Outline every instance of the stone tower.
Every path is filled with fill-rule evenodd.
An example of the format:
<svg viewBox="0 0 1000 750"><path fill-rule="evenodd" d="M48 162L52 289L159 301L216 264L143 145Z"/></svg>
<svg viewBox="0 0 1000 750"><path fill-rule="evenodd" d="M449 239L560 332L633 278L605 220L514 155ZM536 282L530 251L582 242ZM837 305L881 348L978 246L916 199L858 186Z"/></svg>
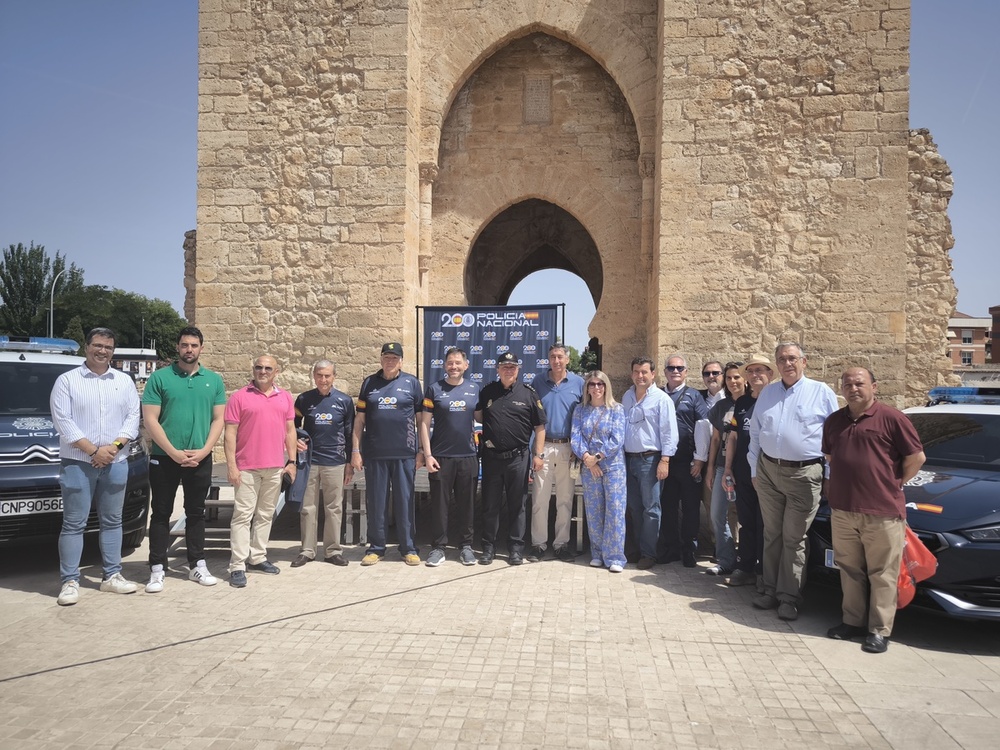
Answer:
<svg viewBox="0 0 1000 750"><path fill-rule="evenodd" d="M308 363L325 355L336 360L342 387L355 391L363 375L377 367L378 343L400 339L407 348L406 370L416 371L416 305L503 304L520 279L540 268L563 268L583 277L598 307L589 332L603 344L605 369L623 383L632 356L680 351L693 360L741 358L786 339L801 340L810 356L810 375L833 382L845 364L869 365L879 376L883 395L913 403L948 376L944 334L955 296L948 257L950 174L927 133L908 130L909 0L806 0L781 4L759 0L201 0L197 249L189 249L188 307L206 334L213 361L235 387L255 353L268 350L290 365L292 388L308 384Z"/></svg>

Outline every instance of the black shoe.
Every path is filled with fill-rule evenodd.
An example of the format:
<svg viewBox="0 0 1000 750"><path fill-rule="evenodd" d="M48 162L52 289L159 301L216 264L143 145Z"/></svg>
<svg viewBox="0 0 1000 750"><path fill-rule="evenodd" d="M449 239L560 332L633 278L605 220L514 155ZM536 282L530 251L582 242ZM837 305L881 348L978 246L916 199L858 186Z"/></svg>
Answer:
<svg viewBox="0 0 1000 750"><path fill-rule="evenodd" d="M862 645L862 650L869 653L883 653L887 650L889 642L888 638L878 634L869 634Z"/></svg>
<svg viewBox="0 0 1000 750"><path fill-rule="evenodd" d="M690 551L684 551L682 554L682 563L685 568L692 568L696 567L696 564L694 552Z"/></svg>
<svg viewBox="0 0 1000 750"><path fill-rule="evenodd" d="M495 553L494 549L491 547L485 547L483 552L481 556L478 561L480 565L490 565L494 561Z"/></svg>
<svg viewBox="0 0 1000 750"><path fill-rule="evenodd" d="M866 635L867 631L865 627L851 625L841 622L840 624L831 628L827 632L827 637L836 640L851 640Z"/></svg>
<svg viewBox="0 0 1000 750"><path fill-rule="evenodd" d="M508 564L514 566L520 565L524 562L522 554L519 550L514 550L509 553L508 560Z"/></svg>
<svg viewBox="0 0 1000 750"><path fill-rule="evenodd" d="M569 545L565 545L555 550L555 555L557 559L566 562L570 562L574 560L576 556L574 552L570 549Z"/></svg>
<svg viewBox="0 0 1000 750"><path fill-rule="evenodd" d="M336 566L349 566L349 561L341 554L337 554L332 556L324 558L324 562L332 564Z"/></svg>
<svg viewBox="0 0 1000 750"><path fill-rule="evenodd" d="M531 563L538 562L544 558L545 550L539 546L532 546L529 550L526 560Z"/></svg>
<svg viewBox="0 0 1000 750"><path fill-rule="evenodd" d="M277 566L266 560L258 564L248 564L246 569L258 572L274 575L280 574L280 570Z"/></svg>
<svg viewBox="0 0 1000 750"><path fill-rule="evenodd" d="M638 560L637 567L640 570L647 570L651 568L658 563L654 558L648 557L643 557Z"/></svg>
<svg viewBox="0 0 1000 750"><path fill-rule="evenodd" d="M290 567L295 568L303 566L308 563L312 561L313 558L311 558L303 554L300 554L291 562Z"/></svg>
<svg viewBox="0 0 1000 750"><path fill-rule="evenodd" d="M727 576L734 572L734 569L725 567L721 565L717 564L705 570L704 572L709 575L716 576Z"/></svg>

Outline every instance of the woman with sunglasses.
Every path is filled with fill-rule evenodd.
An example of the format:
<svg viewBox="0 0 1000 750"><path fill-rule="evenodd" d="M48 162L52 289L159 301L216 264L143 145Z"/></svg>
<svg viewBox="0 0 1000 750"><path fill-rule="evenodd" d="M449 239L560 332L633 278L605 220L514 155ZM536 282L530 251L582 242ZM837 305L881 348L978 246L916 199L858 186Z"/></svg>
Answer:
<svg viewBox="0 0 1000 750"><path fill-rule="evenodd" d="M722 369L725 396L711 407L708 417L713 429L706 475L706 484L711 493L710 516L715 537L715 550L716 564L705 571L710 575L725 576L734 571L736 564L736 551L733 534L728 521L731 491L727 493L722 480L725 469L727 442L736 401L744 394L746 385L741 370L743 362L729 362Z"/></svg>
<svg viewBox="0 0 1000 750"><path fill-rule="evenodd" d="M585 376L585 389L582 403L575 408L572 422L571 445L573 452L582 462L581 476L593 567L607 567L611 572L621 573L626 563L625 552L626 475L623 448L625 425L624 409L614 400L610 380L603 371L592 371Z"/></svg>

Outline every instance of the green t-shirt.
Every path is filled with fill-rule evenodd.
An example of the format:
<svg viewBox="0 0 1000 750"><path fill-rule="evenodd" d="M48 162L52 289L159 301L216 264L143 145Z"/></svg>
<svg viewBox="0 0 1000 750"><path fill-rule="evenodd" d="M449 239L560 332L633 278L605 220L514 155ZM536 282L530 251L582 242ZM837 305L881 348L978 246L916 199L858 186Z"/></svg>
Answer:
<svg viewBox="0 0 1000 750"><path fill-rule="evenodd" d="M227 401L222 377L202 365L194 375L189 375L173 364L169 367L161 368L154 371L147 382L143 393L142 404L157 405L161 408L159 422L171 444L179 450L200 449L205 446L211 425L214 406L224 406ZM165 455L164 451L154 443L150 452L157 455Z"/></svg>

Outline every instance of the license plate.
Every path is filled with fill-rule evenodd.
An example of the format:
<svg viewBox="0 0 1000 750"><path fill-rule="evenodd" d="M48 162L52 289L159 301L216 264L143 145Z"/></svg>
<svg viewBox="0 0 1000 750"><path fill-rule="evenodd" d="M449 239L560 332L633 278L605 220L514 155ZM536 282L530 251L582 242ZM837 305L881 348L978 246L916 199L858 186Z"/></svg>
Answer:
<svg viewBox="0 0 1000 750"><path fill-rule="evenodd" d="M825 566L829 568L838 569L839 571L839 567L836 563L834 557L834 551L832 548L825 551Z"/></svg>
<svg viewBox="0 0 1000 750"><path fill-rule="evenodd" d="M0 515L5 517L57 512L61 513L63 509L63 501L61 496L46 498L28 498L0 500Z"/></svg>

